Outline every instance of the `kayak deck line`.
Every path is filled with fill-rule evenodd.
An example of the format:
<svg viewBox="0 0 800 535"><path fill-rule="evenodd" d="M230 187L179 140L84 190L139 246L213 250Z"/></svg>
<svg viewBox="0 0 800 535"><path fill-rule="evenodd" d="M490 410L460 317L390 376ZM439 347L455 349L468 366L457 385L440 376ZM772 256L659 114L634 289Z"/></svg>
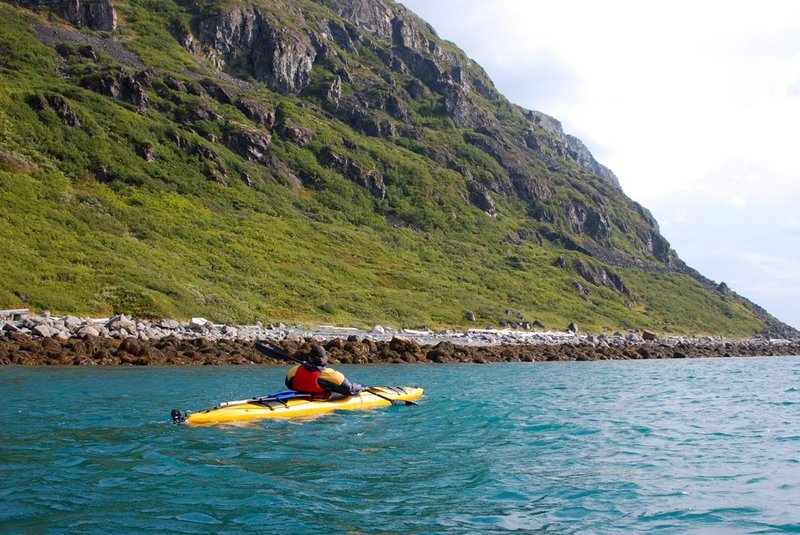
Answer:
<svg viewBox="0 0 800 535"><path fill-rule="evenodd" d="M173 409L171 414L173 423L192 425L209 425L274 418L291 418L312 416L338 410L366 410L390 406L394 404L412 404L424 395L424 390L418 386L400 387L375 386L364 390L360 394L332 399L320 400L309 399L304 396L284 398L276 396L268 396L233 402L223 402L214 407L194 413Z"/></svg>

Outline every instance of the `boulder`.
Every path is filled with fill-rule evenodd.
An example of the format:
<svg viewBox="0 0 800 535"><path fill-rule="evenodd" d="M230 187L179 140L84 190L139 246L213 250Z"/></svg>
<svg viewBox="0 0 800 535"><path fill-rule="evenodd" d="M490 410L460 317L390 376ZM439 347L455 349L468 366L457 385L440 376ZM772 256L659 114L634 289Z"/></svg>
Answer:
<svg viewBox="0 0 800 535"><path fill-rule="evenodd" d="M320 162L323 165L336 171L357 184L369 190L372 195L384 201L386 194L386 187L384 183L383 176L378 170L374 168L369 170L362 167L346 157L342 156L331 150L325 150L320 156Z"/></svg>
<svg viewBox="0 0 800 535"><path fill-rule="evenodd" d="M79 318L74 316L67 316L63 321L64 326L71 332L75 332L83 325L83 321Z"/></svg>
<svg viewBox="0 0 800 535"><path fill-rule="evenodd" d="M52 337L54 333L59 332L44 324L40 324L35 326L30 330L36 334L43 338L47 338Z"/></svg>
<svg viewBox="0 0 800 535"><path fill-rule="evenodd" d="M19 333L22 331L18 327L11 323L3 323L1 328L0 329L2 332L11 334L12 333Z"/></svg>
<svg viewBox="0 0 800 535"><path fill-rule="evenodd" d="M568 326L566 331L574 334L576 334L579 332L579 328L575 322L571 322Z"/></svg>
<svg viewBox="0 0 800 535"><path fill-rule="evenodd" d="M118 315L111 318L105 325L105 327L112 331L115 330L119 331L122 330L126 330L132 332L136 331L136 322L129 317L124 315Z"/></svg>
<svg viewBox="0 0 800 535"><path fill-rule="evenodd" d="M177 330L181 328L181 323L176 320L172 319L162 319L158 324L162 329Z"/></svg>
<svg viewBox="0 0 800 535"><path fill-rule="evenodd" d="M48 95L43 97L39 96L35 96L29 101L32 107L39 111L52 110L62 121L67 127L77 127L81 126L80 120L64 98L59 95Z"/></svg>
<svg viewBox="0 0 800 535"><path fill-rule="evenodd" d="M95 328L93 326L85 325L78 330L77 335L82 338L92 337L96 337L100 335L99 331Z"/></svg>
<svg viewBox="0 0 800 535"><path fill-rule="evenodd" d="M207 78L200 81L200 85L204 88L209 95L221 104L231 105L234 101L232 93L227 89L215 81Z"/></svg>
<svg viewBox="0 0 800 535"><path fill-rule="evenodd" d="M210 322L206 319L201 317L195 317L190 320L189 324L189 328L196 329L200 328L201 329L210 326Z"/></svg>
<svg viewBox="0 0 800 535"><path fill-rule="evenodd" d="M642 339L646 341L650 341L657 340L658 338L657 334L653 332L648 330L644 330L642 334Z"/></svg>

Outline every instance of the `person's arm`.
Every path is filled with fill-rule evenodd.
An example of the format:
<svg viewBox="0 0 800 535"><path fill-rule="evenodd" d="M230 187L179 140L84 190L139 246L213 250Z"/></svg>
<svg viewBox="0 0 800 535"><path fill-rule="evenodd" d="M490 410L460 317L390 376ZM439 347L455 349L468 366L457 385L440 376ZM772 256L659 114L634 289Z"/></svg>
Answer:
<svg viewBox="0 0 800 535"><path fill-rule="evenodd" d="M293 384L293 380L296 373L300 365L296 365L290 369L287 373L285 380L285 384L288 389L294 390Z"/></svg>
<svg viewBox="0 0 800 535"><path fill-rule="evenodd" d="M346 396L359 394L363 389L361 385L355 383L351 383L343 374L330 368L325 368L320 375L318 379L318 383L325 388L329 390Z"/></svg>

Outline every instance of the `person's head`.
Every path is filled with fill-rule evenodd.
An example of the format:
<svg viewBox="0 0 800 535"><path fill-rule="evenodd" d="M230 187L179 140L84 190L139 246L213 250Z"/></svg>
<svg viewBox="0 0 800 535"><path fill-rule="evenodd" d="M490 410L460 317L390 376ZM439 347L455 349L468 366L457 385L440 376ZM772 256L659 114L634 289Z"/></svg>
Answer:
<svg viewBox="0 0 800 535"><path fill-rule="evenodd" d="M320 345L314 345L311 349L309 354L308 361L311 364L318 366L326 366L328 362L326 350Z"/></svg>

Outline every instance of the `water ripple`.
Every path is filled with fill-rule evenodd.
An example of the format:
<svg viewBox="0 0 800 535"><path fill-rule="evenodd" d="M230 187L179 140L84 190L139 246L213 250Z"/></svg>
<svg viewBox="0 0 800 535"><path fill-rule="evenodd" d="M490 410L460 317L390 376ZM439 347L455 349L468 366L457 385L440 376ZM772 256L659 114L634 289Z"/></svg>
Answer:
<svg viewBox="0 0 800 535"><path fill-rule="evenodd" d="M343 367L344 372L366 384L424 384L428 394L418 407L393 407L377 411L334 414L312 419L205 428L176 427L167 422L170 407L199 409L222 399L243 397L281 384L283 369L266 367L202 369L171 368L149 369L97 368L92 370L0 368L0 394L12 401L0 408L0 531L11 533L44 532L75 533L141 532L180 533L477 533L534 532L565 533L800 533L800 465L796 378L800 373L800 358L718 359L714 360L428 366L379 366ZM59 399L59 404L42 404L41 399Z"/></svg>

